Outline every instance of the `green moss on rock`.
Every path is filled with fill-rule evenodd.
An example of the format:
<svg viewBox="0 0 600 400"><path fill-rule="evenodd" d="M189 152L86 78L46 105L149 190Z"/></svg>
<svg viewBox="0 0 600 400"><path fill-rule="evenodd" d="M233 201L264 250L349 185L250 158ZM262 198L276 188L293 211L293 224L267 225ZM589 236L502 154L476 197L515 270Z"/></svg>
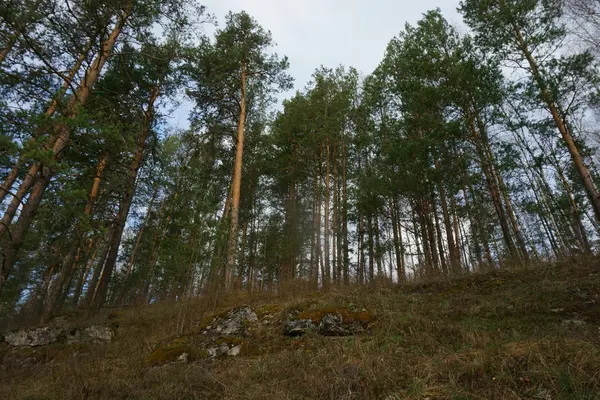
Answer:
<svg viewBox="0 0 600 400"><path fill-rule="evenodd" d="M200 359L208 358L208 354L205 350L193 345L189 337L180 337L159 346L147 357L146 362L152 366L157 366L166 364L176 362L182 354L187 353L187 361L194 361Z"/></svg>
<svg viewBox="0 0 600 400"><path fill-rule="evenodd" d="M326 315L341 315L343 324L350 324L359 323L362 325L368 325L374 322L375 318L373 314L366 310L356 311L349 310L348 308L327 308L323 309L311 310L301 312L292 318L294 320L310 320L316 324L320 323Z"/></svg>

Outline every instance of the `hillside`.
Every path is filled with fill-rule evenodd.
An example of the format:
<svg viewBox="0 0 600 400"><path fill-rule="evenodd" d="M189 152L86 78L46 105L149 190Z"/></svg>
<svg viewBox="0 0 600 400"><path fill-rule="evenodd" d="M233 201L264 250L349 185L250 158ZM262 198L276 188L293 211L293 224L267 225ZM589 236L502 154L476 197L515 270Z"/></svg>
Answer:
<svg viewBox="0 0 600 400"><path fill-rule="evenodd" d="M159 304L138 308L110 309L91 319L77 313L65 314L70 328L94 325L109 326L115 335L109 344L75 344L57 343L36 347L15 347L0 343L0 399L394 399L600 399L600 279L598 259L509 270L500 270L444 281L432 281L378 289L358 288L280 297L233 295L216 303ZM283 335L291 320L312 320L317 324L327 315L340 315L339 323L349 331L312 331L294 336ZM236 312L256 314L228 332L228 318ZM206 352L208 339L229 351Z"/></svg>

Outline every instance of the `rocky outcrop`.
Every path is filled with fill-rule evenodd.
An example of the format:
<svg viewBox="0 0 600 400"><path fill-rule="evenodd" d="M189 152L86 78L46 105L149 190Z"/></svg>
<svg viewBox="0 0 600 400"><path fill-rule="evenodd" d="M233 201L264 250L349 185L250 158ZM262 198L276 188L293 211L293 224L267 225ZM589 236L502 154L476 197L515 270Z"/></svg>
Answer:
<svg viewBox="0 0 600 400"><path fill-rule="evenodd" d="M159 366L167 364L174 364L191 362L208 359L212 359L229 356L237 356L243 353L247 346L247 341L241 338L232 336L222 337L211 337L203 335L188 335L181 337L177 337L158 346L155 349L146 359L147 363L152 366Z"/></svg>
<svg viewBox="0 0 600 400"><path fill-rule="evenodd" d="M247 306L245 307L232 309L218 316L214 317L212 321L202 330L203 334L218 336L243 336L247 335L248 328L253 324L258 322L258 317L255 311Z"/></svg>
<svg viewBox="0 0 600 400"><path fill-rule="evenodd" d="M57 343L77 344L86 343L97 343L110 342L113 337L113 332L109 327L103 326L93 326L73 329L69 330L63 326L48 326L39 328L5 332L3 336L5 342L12 346L19 347L27 346L32 347L42 346Z"/></svg>
<svg viewBox="0 0 600 400"><path fill-rule="evenodd" d="M59 336L63 333L62 329L54 327L43 327L41 328L26 330L21 330L4 333L4 339L10 346L28 346L32 347L46 345L54 343L58 341Z"/></svg>
<svg viewBox="0 0 600 400"><path fill-rule="evenodd" d="M75 330L71 332L66 335L66 341L68 344L91 343L97 343L110 342L113 337L113 331L109 327L103 326L91 326L84 328Z"/></svg>
<svg viewBox="0 0 600 400"><path fill-rule="evenodd" d="M147 358L147 363L152 366L159 366L171 364L178 364L225 357L233 357L245 354L250 354L262 345L258 343L270 334L281 335L281 328L283 324L283 333L288 336L299 336L309 332L315 332L327 336L346 336L364 333L368 331L375 319L372 314L364 310L352 310L345 308L312 310L303 312L297 311L290 313L282 322L281 313L278 308L263 307L256 310L248 306L228 310L215 316L209 317L200 323L198 332L170 339L157 346Z"/></svg>
<svg viewBox="0 0 600 400"><path fill-rule="evenodd" d="M156 347L154 351L148 356L147 361L150 365L155 366L178 363L185 363L205 359L211 359L228 356L237 356L243 353L247 345L246 337L252 327L258 324L259 320L257 313L250 306L232 309L210 318L200 326L200 334L190 334L172 339Z"/></svg>
<svg viewBox="0 0 600 400"><path fill-rule="evenodd" d="M373 315L366 310L354 311L347 309L341 308L339 309L325 309L291 313L287 321L284 326L284 334L288 336L299 336L309 332L316 332L325 336L349 336L363 333L368 330L375 319Z"/></svg>

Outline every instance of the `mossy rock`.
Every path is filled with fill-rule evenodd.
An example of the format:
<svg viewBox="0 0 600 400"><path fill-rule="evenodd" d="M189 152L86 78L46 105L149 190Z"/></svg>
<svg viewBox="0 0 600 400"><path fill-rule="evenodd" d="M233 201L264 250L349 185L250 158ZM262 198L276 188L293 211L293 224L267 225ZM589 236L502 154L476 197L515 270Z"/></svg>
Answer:
<svg viewBox="0 0 600 400"><path fill-rule="evenodd" d="M200 359L205 359L209 357L208 353L205 350L194 345L189 337L180 337L159 346L146 358L146 362L151 366L158 366L176 362L182 354L187 353L187 361L194 361Z"/></svg>
<svg viewBox="0 0 600 400"><path fill-rule="evenodd" d="M291 318L293 320L310 320L314 323L317 324L321 322L326 315L338 315L342 317L342 324L351 324L358 323L367 326L373 323L376 318L371 312L365 310L355 311L345 308L327 308L323 309L311 310L301 312Z"/></svg>
<svg viewBox="0 0 600 400"><path fill-rule="evenodd" d="M146 363L152 366L157 366L179 362L191 362L229 355L235 356L247 354L248 348L248 342L240 337L229 336L215 337L196 336L190 335L176 338L158 346L146 359ZM237 348L235 354L228 353L235 348ZM185 352L185 356L184 360L179 359Z"/></svg>
<svg viewBox="0 0 600 400"><path fill-rule="evenodd" d="M222 336L247 336L251 327L257 323L259 319L254 309L248 306L243 306L230 309L221 313L208 317L203 318L199 326L201 333L217 337Z"/></svg>
<svg viewBox="0 0 600 400"><path fill-rule="evenodd" d="M243 346L247 346L247 341L243 339L238 337L228 336L224 336L218 338L214 340L214 343L218 345L225 344L226 344L231 347L232 346L242 345Z"/></svg>
<svg viewBox="0 0 600 400"><path fill-rule="evenodd" d="M257 308L256 311L257 316L261 319L266 318L264 317L275 315L281 312L281 306L276 304L272 304L268 305L264 305Z"/></svg>
<svg viewBox="0 0 600 400"><path fill-rule="evenodd" d="M315 331L325 336L347 336L362 333L369 329L375 321L375 316L367 310L353 310L343 307L331 307L312 310L303 311L292 314L284 327L284 333L288 336L299 336L311 331Z"/></svg>

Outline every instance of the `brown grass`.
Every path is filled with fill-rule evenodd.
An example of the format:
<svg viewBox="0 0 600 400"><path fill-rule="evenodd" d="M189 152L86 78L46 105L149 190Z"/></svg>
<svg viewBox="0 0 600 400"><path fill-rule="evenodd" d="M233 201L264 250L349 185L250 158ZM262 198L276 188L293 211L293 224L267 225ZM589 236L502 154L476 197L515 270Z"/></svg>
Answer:
<svg viewBox="0 0 600 400"><path fill-rule="evenodd" d="M600 269L595 259L476 274L454 279L434 280L390 288L366 288L332 289L326 293L296 293L284 296L238 294L209 304L205 300L108 311L94 321L112 324L116 330L115 341L109 345L55 346L17 351L0 344L0 399L383 399L553 399L600 399ZM160 346L190 345L183 338L196 338L203 321L232 307L246 304L255 307L262 322L244 338L248 348L240 357L212 360L199 357L193 363L151 366L147 358ZM369 334L352 337L323 337L313 333L293 339L282 335L281 322L291 309L317 319L326 310L344 310L350 317L363 318L362 313L371 312L378 318ZM582 326L562 323L573 319L586 321Z"/></svg>

